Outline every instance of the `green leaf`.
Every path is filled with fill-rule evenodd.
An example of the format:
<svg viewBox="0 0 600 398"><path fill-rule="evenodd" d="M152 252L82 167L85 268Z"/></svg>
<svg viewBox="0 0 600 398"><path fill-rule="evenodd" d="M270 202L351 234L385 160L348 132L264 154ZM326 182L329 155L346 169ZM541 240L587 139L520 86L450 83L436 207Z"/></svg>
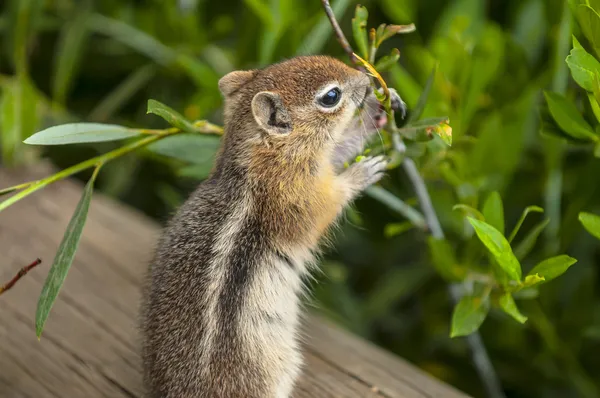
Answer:
<svg viewBox="0 0 600 398"><path fill-rule="evenodd" d="M578 218L581 223L586 230L592 235L600 240L600 216L590 213L584 212L580 212Z"/></svg>
<svg viewBox="0 0 600 398"><path fill-rule="evenodd" d="M360 56L364 59L368 59L369 56L368 43L367 27L368 11L366 7L357 4L355 11L355 15L352 21L352 25L354 40L359 51Z"/></svg>
<svg viewBox="0 0 600 398"><path fill-rule="evenodd" d="M117 125L93 123L71 123L51 127L34 134L25 140L24 143L32 145L58 145L80 143L102 142L119 140L139 135L141 131Z"/></svg>
<svg viewBox="0 0 600 398"><path fill-rule="evenodd" d="M577 260L567 255L560 255L545 260L537 264L528 274L528 276L532 276L537 274L540 277L544 279L544 283L554 279L561 275L568 270L571 266L577 262Z"/></svg>
<svg viewBox="0 0 600 398"><path fill-rule="evenodd" d="M393 194L379 186L372 185L365 190L365 193L384 204L391 209L404 216L416 226L421 229L426 228L426 223L424 218L419 211L410 206Z"/></svg>
<svg viewBox="0 0 600 398"><path fill-rule="evenodd" d="M69 21L62 30L55 56L53 88L53 96L56 101L61 104L65 103L73 79L77 74L77 68L80 60L84 52L88 34L87 20L88 14L87 10L84 10Z"/></svg>
<svg viewBox="0 0 600 398"><path fill-rule="evenodd" d="M578 85L588 91L593 91L594 78L597 71L600 71L600 63L591 55L582 48L574 47L566 59L567 64L571 71L571 75Z"/></svg>
<svg viewBox="0 0 600 398"><path fill-rule="evenodd" d="M329 20L325 13L321 13L319 21L315 26L304 38L304 40L297 49L296 55L304 55L320 53L332 34L332 28ZM352 0L339 0L332 4L332 10L338 21L341 20L347 9L351 4Z"/></svg>
<svg viewBox="0 0 600 398"><path fill-rule="evenodd" d="M496 190L489 195L484 203L482 211L485 221L487 222L503 234L504 234L505 225L504 224L504 212L502 200L499 193Z"/></svg>
<svg viewBox="0 0 600 398"><path fill-rule="evenodd" d="M447 124L449 121L447 117L437 117L433 118L428 118L412 122L397 130L402 136L410 140L421 142L429 141L434 138L434 133L438 135L449 145L451 144L451 129Z"/></svg>
<svg viewBox="0 0 600 398"><path fill-rule="evenodd" d="M591 93L587 93L588 99L593 112L598 122L600 122L600 105L593 94Z"/></svg>
<svg viewBox="0 0 600 398"><path fill-rule="evenodd" d="M535 226L515 248L514 252L517 259L522 260L533 248L539 236L545 228L549 223L551 219L547 218Z"/></svg>
<svg viewBox="0 0 600 398"><path fill-rule="evenodd" d="M545 281L545 278L541 276L537 273L531 274L531 273L525 277L523 282L519 287L519 291L524 288L529 288L539 284Z"/></svg>
<svg viewBox="0 0 600 398"><path fill-rule="evenodd" d="M436 63L430 74L422 92L415 107L411 111L408 118L407 123L408 124L415 120L419 119L423 113L425 109L429 95L435 79L437 69L437 65Z"/></svg>
<svg viewBox="0 0 600 398"><path fill-rule="evenodd" d="M465 215L470 215L475 216L477 219L481 220L485 220L484 216L481 212L474 208L470 206L463 204L458 204L453 206L452 210L454 211L458 210L462 211Z"/></svg>
<svg viewBox="0 0 600 398"><path fill-rule="evenodd" d="M382 34L377 39L377 47L386 40L397 34L404 34L413 32L417 29L413 23L406 25L386 25L384 29Z"/></svg>
<svg viewBox="0 0 600 398"><path fill-rule="evenodd" d="M485 298L470 296L464 296L456 306L453 312L450 337L465 336L477 331L485 319L489 311L489 301Z"/></svg>
<svg viewBox="0 0 600 398"><path fill-rule="evenodd" d="M499 302L500 306L504 312L511 316L520 323L522 324L526 322L528 318L521 313L516 305L515 301L510 293L506 293L500 298Z"/></svg>
<svg viewBox="0 0 600 398"><path fill-rule="evenodd" d="M413 228L414 227L413 223L409 221L398 223L391 223L386 225L384 229L384 236L387 238L391 238L395 236L399 235Z"/></svg>
<svg viewBox="0 0 600 398"><path fill-rule="evenodd" d="M92 196L94 183L99 170L98 166L84 189L83 194L69 223L50 270L45 282L38 302L36 314L36 336L40 338L46 321L71 266L81 237L86 220Z"/></svg>
<svg viewBox="0 0 600 398"><path fill-rule="evenodd" d="M39 122L38 109L39 100L32 84L26 75L19 75L17 79L13 79L2 87L2 95L0 103L0 134L2 154L2 161L7 164L12 164L17 163L21 160L19 147L23 139L36 131Z"/></svg>
<svg viewBox="0 0 600 398"><path fill-rule="evenodd" d="M216 153L220 145L220 141L219 137L199 134L177 134L160 140L149 145L147 149L158 154L178 159L190 163L199 164L212 163Z"/></svg>
<svg viewBox="0 0 600 398"><path fill-rule="evenodd" d="M178 112L156 100L150 99L148 102L147 113L151 113L159 116L165 120L171 125L185 132L192 133L196 133L196 128Z"/></svg>
<svg viewBox="0 0 600 398"><path fill-rule="evenodd" d="M467 218L475 230L478 237L494 257L498 264L511 280L520 281L521 277L521 267L519 262L513 253L509 243L500 231L485 222L469 217Z"/></svg>
<svg viewBox="0 0 600 398"><path fill-rule="evenodd" d="M600 15L589 6L587 5L580 5L576 8L575 12L582 30L589 41L594 47L597 52L600 50Z"/></svg>
<svg viewBox="0 0 600 398"><path fill-rule="evenodd" d="M400 57L400 52L397 48L393 48L390 55L384 56L380 58L374 66L377 71L381 73L386 71L390 69L394 65L397 63Z"/></svg>
<svg viewBox="0 0 600 398"><path fill-rule="evenodd" d="M454 251L447 240L443 239L437 239L432 236L428 236L428 244L433 266L443 278L449 281L462 281L465 277L467 272L465 268L460 266L455 256Z"/></svg>
<svg viewBox="0 0 600 398"><path fill-rule="evenodd" d="M594 78L593 90L592 90L597 103L599 103L600 105L600 71L597 71Z"/></svg>
<svg viewBox="0 0 600 398"><path fill-rule="evenodd" d="M534 212L544 213L544 209L538 206L528 206L523 212L517 223L511 233L508 239L509 243L513 241L520 229L524 221L529 213Z"/></svg>
<svg viewBox="0 0 600 398"><path fill-rule="evenodd" d="M584 119L574 104L569 101L563 96L557 93L546 91L544 91L545 96L548 104L549 110L554 119L563 131L575 138L585 140L593 140L597 142L598 138L594 133L592 128Z"/></svg>
<svg viewBox="0 0 600 398"><path fill-rule="evenodd" d="M213 162L211 161L201 163L188 165L177 170L177 175L183 177L193 178L199 180L204 180L209 177L211 171L213 167Z"/></svg>

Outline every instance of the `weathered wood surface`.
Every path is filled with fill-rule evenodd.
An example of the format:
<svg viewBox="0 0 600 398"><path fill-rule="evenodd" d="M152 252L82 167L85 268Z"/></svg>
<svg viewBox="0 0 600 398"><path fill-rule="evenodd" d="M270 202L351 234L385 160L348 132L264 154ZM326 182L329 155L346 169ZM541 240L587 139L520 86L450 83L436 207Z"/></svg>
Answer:
<svg viewBox="0 0 600 398"><path fill-rule="evenodd" d="M25 277L11 290L0 297L0 398L46 398L141 397L141 376L136 323L140 298L140 283L159 231L157 224L135 211L100 195L94 196L87 223L74 264L46 325L41 341L36 340L34 325L36 302L55 252L82 191L82 185L74 181L64 181L48 187L0 213L0 282L7 281L23 266L40 257L44 262ZM305 350L306 364L302 378L295 391L295 397L369 397L406 398L437 397L458 398L467 396L438 381L401 359L341 330L321 319L309 318L306 325ZM34 170L0 171L0 187L6 187L49 174L48 167L38 167Z"/></svg>

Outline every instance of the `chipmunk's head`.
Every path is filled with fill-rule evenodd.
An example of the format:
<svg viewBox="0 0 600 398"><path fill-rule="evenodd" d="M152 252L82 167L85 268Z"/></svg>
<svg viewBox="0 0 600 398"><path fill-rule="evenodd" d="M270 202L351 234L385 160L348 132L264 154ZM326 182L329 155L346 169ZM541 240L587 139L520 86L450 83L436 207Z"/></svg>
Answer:
<svg viewBox="0 0 600 398"><path fill-rule="evenodd" d="M262 70L240 71L230 72L219 81L219 87L226 100L225 109L225 122L230 131L249 131L270 143L283 144L304 140L322 145L335 140L351 122L355 113L363 104L371 90L368 77L364 74L333 58L322 56L302 56L272 65Z"/></svg>

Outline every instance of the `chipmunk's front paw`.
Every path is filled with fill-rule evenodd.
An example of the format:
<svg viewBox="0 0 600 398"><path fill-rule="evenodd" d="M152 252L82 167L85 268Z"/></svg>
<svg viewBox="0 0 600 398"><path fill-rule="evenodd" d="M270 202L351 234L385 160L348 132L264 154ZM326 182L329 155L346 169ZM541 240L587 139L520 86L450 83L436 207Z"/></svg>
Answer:
<svg viewBox="0 0 600 398"><path fill-rule="evenodd" d="M346 176L351 184L355 186L357 191L361 191L380 180L383 176L388 162L384 156L377 156L375 157L366 157L351 165L345 172Z"/></svg>

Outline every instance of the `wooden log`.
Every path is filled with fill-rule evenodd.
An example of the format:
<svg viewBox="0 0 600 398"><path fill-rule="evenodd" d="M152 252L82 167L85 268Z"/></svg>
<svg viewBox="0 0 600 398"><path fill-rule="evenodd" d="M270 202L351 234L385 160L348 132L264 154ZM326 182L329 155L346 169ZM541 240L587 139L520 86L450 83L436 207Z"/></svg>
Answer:
<svg viewBox="0 0 600 398"><path fill-rule="evenodd" d="M114 398L142 396L137 320L140 301L140 284L160 230L156 223L138 212L99 194L94 195L88 219L74 263L48 321L40 342L35 336L34 323L37 299L55 253L69 220L82 193L83 184L70 180L54 184L0 213L0 282L7 281L22 267L39 257L44 261L0 298L0 396L13 398L78 397L84 398L107 397ZM310 316L306 319L304 353L307 365L293 395L298 398L343 397L427 398L432 397L462 398L466 395L435 379L402 359L342 330L320 317ZM42 177L53 172L47 164L33 168L9 171L0 169L0 188Z"/></svg>

